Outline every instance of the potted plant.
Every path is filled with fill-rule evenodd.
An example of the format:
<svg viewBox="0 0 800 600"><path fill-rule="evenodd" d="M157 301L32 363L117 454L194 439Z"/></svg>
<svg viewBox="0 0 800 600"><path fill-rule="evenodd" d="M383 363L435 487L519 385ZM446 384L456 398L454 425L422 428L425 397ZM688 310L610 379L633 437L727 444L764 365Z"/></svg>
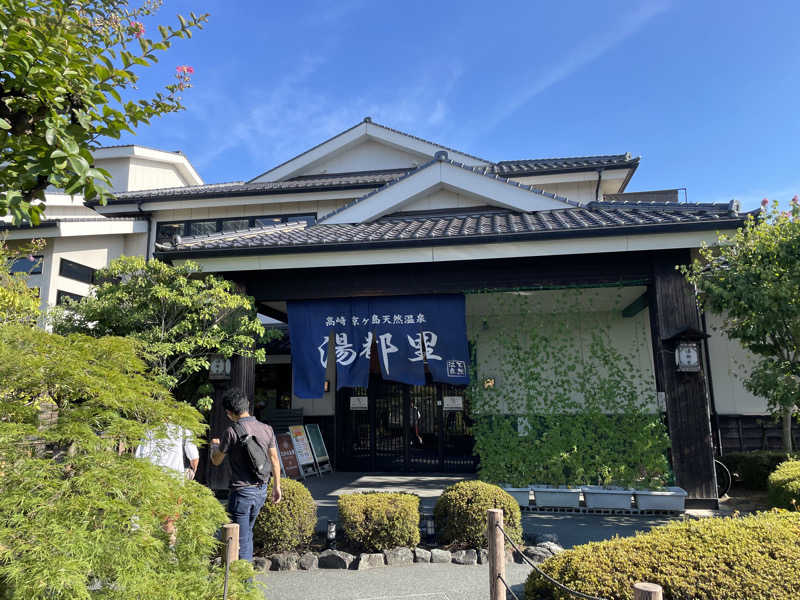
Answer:
<svg viewBox="0 0 800 600"><path fill-rule="evenodd" d="M612 474L612 469L607 466L603 466L600 470L600 474L598 478L598 485L591 485L581 486L585 503L587 508L598 509L631 509L632 503L633 490L629 487L611 485L614 481Z"/></svg>
<svg viewBox="0 0 800 600"><path fill-rule="evenodd" d="M685 500L687 495L686 491L679 487L672 486L662 487L662 488L639 490L634 491L637 506L639 510L660 510L682 512L685 510Z"/></svg>

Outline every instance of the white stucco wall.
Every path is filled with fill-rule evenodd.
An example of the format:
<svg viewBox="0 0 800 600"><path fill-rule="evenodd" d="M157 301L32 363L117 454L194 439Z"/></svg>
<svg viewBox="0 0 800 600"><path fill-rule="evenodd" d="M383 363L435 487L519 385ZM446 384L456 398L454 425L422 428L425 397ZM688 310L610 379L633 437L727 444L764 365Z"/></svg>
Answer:
<svg viewBox="0 0 800 600"><path fill-rule="evenodd" d="M328 158L301 171L303 175L311 174L334 173L401 168L419 165L431 159L430 158L391 147L389 145L371 140L366 140L352 147L343 149Z"/></svg>
<svg viewBox="0 0 800 600"><path fill-rule="evenodd" d="M399 212L445 209L458 209L486 205L486 201L472 196L445 189L438 189L427 195L413 200L403 205L399 208Z"/></svg>
<svg viewBox="0 0 800 600"><path fill-rule="evenodd" d="M476 341L476 356L479 380L489 377L494 378L502 411L515 412L514 403L504 401L509 397L513 397L519 382L506 365L510 365L509 340L524 339L526 332L533 330L555 340L567 339L572 354L563 361L568 364L590 355L592 333L606 331L608 343L631 360L635 375L649 395L655 410L655 385L648 309L643 310L631 319L622 317L621 310L639 296L644 288L624 288L621 295L618 289L583 290L583 299L577 301L575 292L570 290L534 292L529 295L501 294L480 294L467 296L467 326L469 339Z"/></svg>
<svg viewBox="0 0 800 600"><path fill-rule="evenodd" d="M190 183L183 177L175 165L137 158L132 158L130 164L130 172L128 186L128 191L186 186Z"/></svg>
<svg viewBox="0 0 800 600"><path fill-rule="evenodd" d="M715 407L718 414L731 415L763 415L768 413L766 400L751 393L744 387L743 380L748 374L754 357L737 342L728 338L720 328L722 324L722 316L707 313L706 318L709 337L708 344Z"/></svg>

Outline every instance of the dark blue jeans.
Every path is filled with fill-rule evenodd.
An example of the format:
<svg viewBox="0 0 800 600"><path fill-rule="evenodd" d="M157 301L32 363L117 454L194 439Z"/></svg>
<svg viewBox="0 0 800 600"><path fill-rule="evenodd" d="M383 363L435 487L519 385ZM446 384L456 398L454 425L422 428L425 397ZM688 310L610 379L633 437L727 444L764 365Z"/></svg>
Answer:
<svg viewBox="0 0 800 600"><path fill-rule="evenodd" d="M253 527L257 517L266 500L267 492L267 484L260 485L232 488L229 493L228 512L233 522L239 523L239 559L253 561Z"/></svg>

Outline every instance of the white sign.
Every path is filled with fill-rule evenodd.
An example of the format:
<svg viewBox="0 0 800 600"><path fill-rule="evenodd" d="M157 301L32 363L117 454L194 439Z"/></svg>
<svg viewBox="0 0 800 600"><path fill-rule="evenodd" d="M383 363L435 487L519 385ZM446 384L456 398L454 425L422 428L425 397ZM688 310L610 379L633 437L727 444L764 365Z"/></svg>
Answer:
<svg viewBox="0 0 800 600"><path fill-rule="evenodd" d="M443 411L459 411L463 410L463 396L443 396Z"/></svg>
<svg viewBox="0 0 800 600"><path fill-rule="evenodd" d="M290 426L289 428L298 461L301 466L309 464L314 465L314 459L306 433L302 425L297 426Z"/></svg>
<svg viewBox="0 0 800 600"><path fill-rule="evenodd" d="M368 397L364 396L354 396L350 398L350 410L357 411L364 411L368 410Z"/></svg>

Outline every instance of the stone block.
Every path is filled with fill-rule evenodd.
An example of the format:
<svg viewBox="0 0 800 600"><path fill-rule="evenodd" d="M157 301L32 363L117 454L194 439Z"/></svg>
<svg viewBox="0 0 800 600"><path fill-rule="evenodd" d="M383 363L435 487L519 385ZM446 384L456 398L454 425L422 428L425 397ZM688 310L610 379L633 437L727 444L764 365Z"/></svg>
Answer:
<svg viewBox="0 0 800 600"><path fill-rule="evenodd" d="M349 569L355 558L354 556L348 553L336 550L326 550L319 554L318 561L319 568L326 569Z"/></svg>
<svg viewBox="0 0 800 600"><path fill-rule="evenodd" d="M488 564L489 560L489 556L488 549L482 549L477 549L478 564Z"/></svg>
<svg viewBox="0 0 800 600"><path fill-rule="evenodd" d="M552 556L551 552L542 548L535 546L532 546L525 548L524 553L526 557L536 564L541 563Z"/></svg>
<svg viewBox="0 0 800 600"><path fill-rule="evenodd" d="M312 552L307 552L300 557L299 564L300 569L305 570L315 570L319 568L318 562L318 558L316 554Z"/></svg>
<svg viewBox="0 0 800 600"><path fill-rule="evenodd" d="M452 559L451 552L445 550L439 549L432 549L431 552L431 563L450 563Z"/></svg>
<svg viewBox="0 0 800 600"><path fill-rule="evenodd" d="M431 562L431 552L427 550L420 548L414 548L414 562L419 563L427 563Z"/></svg>
<svg viewBox="0 0 800 600"><path fill-rule="evenodd" d="M469 549L467 550L462 550L456 551L452 553L452 562L456 564L465 565L473 565L477 564L477 552L473 549Z"/></svg>
<svg viewBox="0 0 800 600"><path fill-rule="evenodd" d="M557 544L556 543L547 541L548 542L541 542L536 545L537 548L541 548L549 552L554 556L563 552L564 552L564 548Z"/></svg>
<svg viewBox="0 0 800 600"><path fill-rule="evenodd" d="M373 554L363 553L359 555L356 570L362 570L371 569L384 566L384 553L375 553Z"/></svg>
<svg viewBox="0 0 800 600"><path fill-rule="evenodd" d="M256 572L263 572L269 570L271 563L269 559L262 557L253 557L253 567Z"/></svg>
<svg viewBox="0 0 800 600"><path fill-rule="evenodd" d="M274 554L270 556L271 565L269 570L276 571L292 571L297 570L300 556L294 552L284 552L282 553Z"/></svg>
<svg viewBox="0 0 800 600"><path fill-rule="evenodd" d="M389 550L382 551L387 565L391 566L398 565L411 565L414 561L414 556L410 548L404 547L397 547Z"/></svg>

